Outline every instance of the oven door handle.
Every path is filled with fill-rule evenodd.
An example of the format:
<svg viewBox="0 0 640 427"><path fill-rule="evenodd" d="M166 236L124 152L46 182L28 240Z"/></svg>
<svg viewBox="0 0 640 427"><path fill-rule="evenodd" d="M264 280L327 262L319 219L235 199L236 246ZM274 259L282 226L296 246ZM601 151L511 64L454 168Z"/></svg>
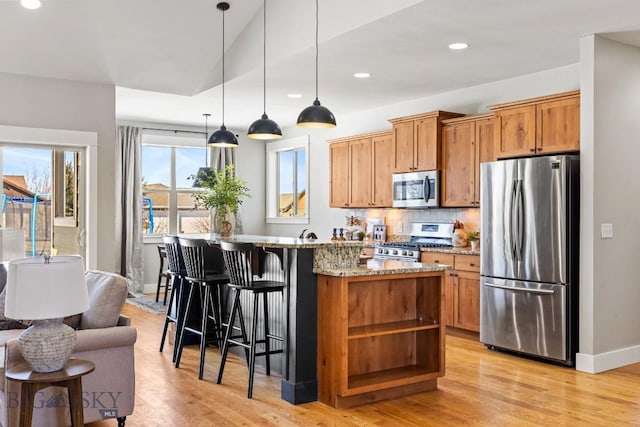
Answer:
<svg viewBox="0 0 640 427"><path fill-rule="evenodd" d="M484 282L483 285L486 286L499 289L518 292L522 292L536 294L540 294L551 295L555 294L555 290L537 289L525 288L519 287L515 287L500 285L489 282Z"/></svg>

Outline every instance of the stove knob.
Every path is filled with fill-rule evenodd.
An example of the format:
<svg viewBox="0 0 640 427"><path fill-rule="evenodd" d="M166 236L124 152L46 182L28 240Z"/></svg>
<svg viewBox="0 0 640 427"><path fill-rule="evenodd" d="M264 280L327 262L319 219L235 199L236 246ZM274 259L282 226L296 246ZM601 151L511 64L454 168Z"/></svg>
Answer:
<svg viewBox="0 0 640 427"><path fill-rule="evenodd" d="M398 251L394 249L394 250L391 251L392 255L397 255L398 253Z"/></svg>
<svg viewBox="0 0 640 427"><path fill-rule="evenodd" d="M384 254L388 254L390 252L386 249L384 249L383 252Z"/></svg>
<svg viewBox="0 0 640 427"><path fill-rule="evenodd" d="M402 253L403 256L405 256L409 253L405 250L403 250Z"/></svg>
<svg viewBox="0 0 640 427"><path fill-rule="evenodd" d="M410 256L411 258L413 255L413 251L407 251L406 255Z"/></svg>

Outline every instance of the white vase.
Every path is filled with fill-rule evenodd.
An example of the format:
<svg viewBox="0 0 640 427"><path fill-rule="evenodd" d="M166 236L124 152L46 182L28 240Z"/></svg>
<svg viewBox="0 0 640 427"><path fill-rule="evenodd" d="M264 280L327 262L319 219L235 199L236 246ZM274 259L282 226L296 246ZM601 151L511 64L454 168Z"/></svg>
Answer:
<svg viewBox="0 0 640 427"><path fill-rule="evenodd" d="M470 242L471 250L472 251L476 251L477 249L478 243L479 242L474 240Z"/></svg>
<svg viewBox="0 0 640 427"><path fill-rule="evenodd" d="M235 215L227 205L218 207L213 210L213 216L212 221L213 227L213 231L217 234L223 237L227 237L232 235L235 229Z"/></svg>

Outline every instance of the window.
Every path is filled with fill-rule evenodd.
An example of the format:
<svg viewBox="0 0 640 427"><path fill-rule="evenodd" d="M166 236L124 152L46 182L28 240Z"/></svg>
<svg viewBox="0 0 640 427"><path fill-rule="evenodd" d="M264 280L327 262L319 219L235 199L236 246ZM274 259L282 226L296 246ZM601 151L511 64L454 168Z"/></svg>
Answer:
<svg viewBox="0 0 640 427"><path fill-rule="evenodd" d="M309 224L308 155L309 137L305 137L295 138L268 143L266 148L267 152L267 219L267 223L282 223Z"/></svg>
<svg viewBox="0 0 640 427"><path fill-rule="evenodd" d="M207 150L204 146L203 135L196 133L192 135L186 134L173 135L144 132L142 140L142 157L143 227L145 235L168 233L201 233L209 231L210 215L208 209L197 207L192 196L198 189L192 188L193 181L190 177L206 164Z"/></svg>

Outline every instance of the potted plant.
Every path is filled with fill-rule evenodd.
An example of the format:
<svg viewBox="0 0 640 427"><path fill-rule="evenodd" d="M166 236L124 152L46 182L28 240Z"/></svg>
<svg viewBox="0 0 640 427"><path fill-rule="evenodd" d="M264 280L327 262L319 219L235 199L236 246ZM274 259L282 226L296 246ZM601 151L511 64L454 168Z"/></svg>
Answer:
<svg viewBox="0 0 640 427"><path fill-rule="evenodd" d="M478 231L468 232L468 239L471 245L471 250L473 251L477 250L478 242L479 242L480 234Z"/></svg>
<svg viewBox="0 0 640 427"><path fill-rule="evenodd" d="M235 228L235 216L245 197L251 197L245 180L235 175L235 168L232 164L227 166L222 170L206 175L201 175L193 178L198 180L199 186L205 190L198 192L193 195L196 205L208 208L212 210L212 222L214 232L222 236L228 236L232 234Z"/></svg>

